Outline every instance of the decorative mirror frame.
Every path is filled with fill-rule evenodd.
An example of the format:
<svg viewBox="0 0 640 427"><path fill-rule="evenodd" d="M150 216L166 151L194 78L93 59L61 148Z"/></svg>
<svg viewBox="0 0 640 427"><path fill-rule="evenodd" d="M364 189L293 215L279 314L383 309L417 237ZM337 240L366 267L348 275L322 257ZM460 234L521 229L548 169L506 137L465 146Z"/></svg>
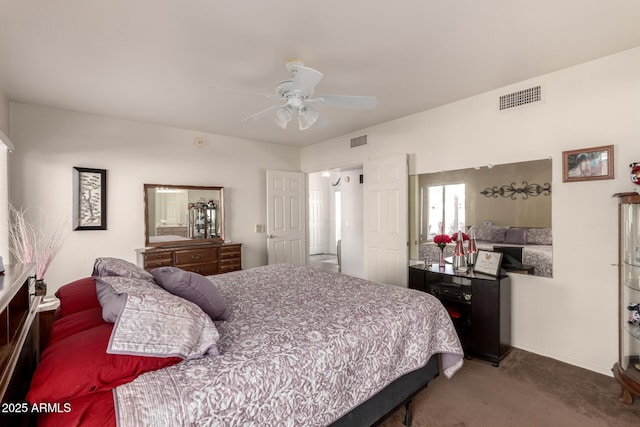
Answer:
<svg viewBox="0 0 640 427"><path fill-rule="evenodd" d="M145 241L145 247L171 247L207 243L224 243L225 230L224 209L224 188L217 186L203 186L181 185L153 184L143 184L144 202ZM181 240L154 242L150 242L150 226L154 225L149 223L149 190L158 188L182 190L213 191L220 191L220 196L218 209L220 225L220 231L219 236L215 236L211 238L195 239L188 238Z"/></svg>

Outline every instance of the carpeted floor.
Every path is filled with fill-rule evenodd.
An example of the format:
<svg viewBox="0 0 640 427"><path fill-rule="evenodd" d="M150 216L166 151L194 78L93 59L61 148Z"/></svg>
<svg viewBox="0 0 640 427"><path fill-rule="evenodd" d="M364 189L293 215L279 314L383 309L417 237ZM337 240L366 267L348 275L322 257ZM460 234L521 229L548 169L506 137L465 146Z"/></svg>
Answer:
<svg viewBox="0 0 640 427"><path fill-rule="evenodd" d="M548 427L598 427L602 426L613 427L640 426L640 399L636 398L632 406L619 403L620 387L613 377L603 375L518 349L514 349L503 360L498 368L480 360L465 360L464 366L448 381L443 375L437 378L415 398L412 404L412 426L417 427L517 426ZM404 408L397 411L382 423L382 427L403 426Z"/></svg>

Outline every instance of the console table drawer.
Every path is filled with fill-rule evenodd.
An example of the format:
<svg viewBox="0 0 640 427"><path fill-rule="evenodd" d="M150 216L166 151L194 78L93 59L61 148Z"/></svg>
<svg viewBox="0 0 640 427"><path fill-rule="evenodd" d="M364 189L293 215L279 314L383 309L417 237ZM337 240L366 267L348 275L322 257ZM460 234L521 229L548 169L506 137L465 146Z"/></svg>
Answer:
<svg viewBox="0 0 640 427"><path fill-rule="evenodd" d="M219 260L218 259L218 248L204 248L200 249L194 249L175 251L175 262L176 266L182 268L183 263L184 264L205 263Z"/></svg>

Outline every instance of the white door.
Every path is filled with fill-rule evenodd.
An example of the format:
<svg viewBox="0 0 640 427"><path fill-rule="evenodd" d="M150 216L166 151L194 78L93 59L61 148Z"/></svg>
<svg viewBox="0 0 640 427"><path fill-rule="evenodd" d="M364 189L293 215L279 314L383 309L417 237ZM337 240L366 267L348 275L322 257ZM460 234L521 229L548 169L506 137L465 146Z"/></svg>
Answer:
<svg viewBox="0 0 640 427"><path fill-rule="evenodd" d="M309 255L319 254L323 254L327 252L326 237L325 210L325 190L314 188L309 188Z"/></svg>
<svg viewBox="0 0 640 427"><path fill-rule="evenodd" d="M364 268L366 278L374 281L406 287L407 283L408 267L408 170L406 153L401 155L364 162Z"/></svg>
<svg viewBox="0 0 640 427"><path fill-rule="evenodd" d="M303 173L295 172L266 170L267 189L267 238L268 264L289 263L302 265L306 264L306 211L305 196L306 192L305 177Z"/></svg>

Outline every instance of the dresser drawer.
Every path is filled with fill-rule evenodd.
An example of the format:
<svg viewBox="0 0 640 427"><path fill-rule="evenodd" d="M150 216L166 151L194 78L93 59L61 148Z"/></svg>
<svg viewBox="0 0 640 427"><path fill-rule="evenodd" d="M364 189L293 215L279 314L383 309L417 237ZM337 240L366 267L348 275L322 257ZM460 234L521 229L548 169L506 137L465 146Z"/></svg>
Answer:
<svg viewBox="0 0 640 427"><path fill-rule="evenodd" d="M205 276L210 275L214 275L219 273L218 262L213 261L211 262L205 263L187 264L181 265L178 267L184 270L194 272Z"/></svg>
<svg viewBox="0 0 640 427"><path fill-rule="evenodd" d="M214 262L218 261L218 248L200 248L202 249L197 249L179 250L175 251L175 263L177 267L183 268L183 265L189 264L202 263Z"/></svg>
<svg viewBox="0 0 640 427"><path fill-rule="evenodd" d="M239 258L234 258L232 259L221 259L219 263L220 267L220 272L222 273L231 271L240 270L241 268L241 259Z"/></svg>
<svg viewBox="0 0 640 427"><path fill-rule="evenodd" d="M238 262L238 264L226 265L220 265L220 273L226 273L234 271L241 270L241 266Z"/></svg>
<svg viewBox="0 0 640 427"><path fill-rule="evenodd" d="M225 273L242 269L241 268L241 245L240 244L236 245L225 245L220 248L220 273Z"/></svg>
<svg viewBox="0 0 640 427"><path fill-rule="evenodd" d="M241 254L241 245L225 245L227 246L222 246L220 249L220 255L221 259L230 258L240 258Z"/></svg>
<svg viewBox="0 0 640 427"><path fill-rule="evenodd" d="M152 269L158 267L169 266L173 266L173 252L169 251L164 252L157 252L147 253L143 254L144 269Z"/></svg>
<svg viewBox="0 0 640 427"><path fill-rule="evenodd" d="M205 275L212 275L234 271L241 270L241 243L233 243L231 244L199 244L168 248L156 248L138 252L138 264L143 266L148 271L158 267L171 266Z"/></svg>

